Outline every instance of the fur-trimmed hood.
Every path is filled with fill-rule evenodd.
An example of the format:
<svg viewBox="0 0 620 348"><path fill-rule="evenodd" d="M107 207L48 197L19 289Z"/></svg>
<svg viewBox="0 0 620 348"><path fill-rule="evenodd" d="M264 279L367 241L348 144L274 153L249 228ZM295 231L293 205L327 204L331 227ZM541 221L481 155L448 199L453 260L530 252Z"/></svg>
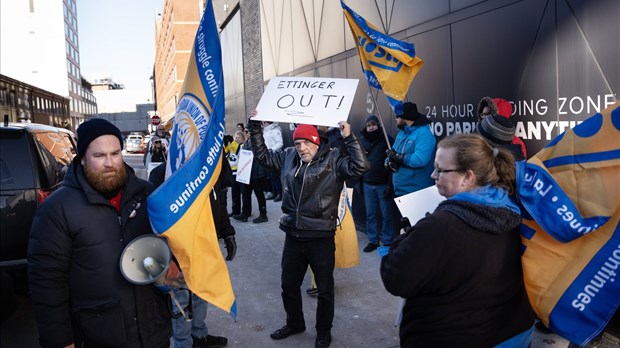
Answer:
<svg viewBox="0 0 620 348"><path fill-rule="evenodd" d="M497 106L491 97L485 96L479 101L477 109L477 113L476 115L478 119L480 119L480 115L485 107L489 107L491 110L491 115L498 114L498 110Z"/></svg>

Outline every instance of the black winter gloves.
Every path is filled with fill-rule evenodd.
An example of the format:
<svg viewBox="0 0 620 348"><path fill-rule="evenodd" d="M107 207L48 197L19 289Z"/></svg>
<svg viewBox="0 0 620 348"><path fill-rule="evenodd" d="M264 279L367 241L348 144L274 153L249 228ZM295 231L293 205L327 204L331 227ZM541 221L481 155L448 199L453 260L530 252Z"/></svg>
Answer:
<svg viewBox="0 0 620 348"><path fill-rule="evenodd" d="M400 167L402 164L404 155L396 152L392 149L388 149L390 150L386 150L386 156L387 156L384 163L384 167L388 170L392 172L396 172Z"/></svg>
<svg viewBox="0 0 620 348"><path fill-rule="evenodd" d="M404 155L396 152L392 149L386 151L386 154L390 161L390 162L397 163L397 164L402 165Z"/></svg>
<svg viewBox="0 0 620 348"><path fill-rule="evenodd" d="M260 133L262 130L261 123L260 121L250 120L249 121L247 127L247 128L252 135L255 134Z"/></svg>
<svg viewBox="0 0 620 348"><path fill-rule="evenodd" d="M236 241L234 235L230 235L226 237L225 236L224 240L227 252L227 255L225 259L227 261L232 261L234 258L236 254L237 246Z"/></svg>

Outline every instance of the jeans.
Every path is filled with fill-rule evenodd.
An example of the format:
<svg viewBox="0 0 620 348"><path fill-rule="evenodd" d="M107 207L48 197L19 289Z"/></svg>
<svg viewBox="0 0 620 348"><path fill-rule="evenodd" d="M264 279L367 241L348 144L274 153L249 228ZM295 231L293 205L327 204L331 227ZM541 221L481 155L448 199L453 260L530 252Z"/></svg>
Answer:
<svg viewBox="0 0 620 348"><path fill-rule="evenodd" d="M182 316L176 319L172 319L173 329L173 342L174 348L191 348L193 344L192 336L199 338L207 337L208 333L208 329L206 325L207 303L199 297L192 293L192 303L193 319L190 321L186 321L185 317ZM185 289L181 290L176 288L172 290L176 298L184 309L187 305L189 300L189 291ZM180 314L179 310L172 300L173 314Z"/></svg>
<svg viewBox="0 0 620 348"><path fill-rule="evenodd" d="M282 258L282 269L281 280L283 305L287 314L286 325L294 329L305 329L305 323L302 306L301 287L309 264L314 274L318 292L318 298L316 316L316 328L317 332L331 331L334 314L334 281L333 274L335 262L335 245L334 238L323 238L304 240L295 239L287 234L285 240Z"/></svg>
<svg viewBox="0 0 620 348"><path fill-rule="evenodd" d="M392 211L393 203L391 198L384 197L388 186L387 184L383 184L375 185L364 183L364 199L366 210L366 232L369 242L375 244L379 245L379 238L378 234L379 228L379 224L376 207L379 205L382 219L381 238L383 245L387 246L391 245L393 238Z"/></svg>

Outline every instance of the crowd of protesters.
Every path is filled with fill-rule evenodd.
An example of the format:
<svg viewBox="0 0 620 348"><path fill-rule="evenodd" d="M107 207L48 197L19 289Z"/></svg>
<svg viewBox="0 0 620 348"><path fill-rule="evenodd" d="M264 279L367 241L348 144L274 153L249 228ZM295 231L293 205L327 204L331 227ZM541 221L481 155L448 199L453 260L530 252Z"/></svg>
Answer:
<svg viewBox="0 0 620 348"><path fill-rule="evenodd" d="M454 134L436 142L426 116L418 112L416 103L406 102L396 117L397 134L395 140L388 136L379 117L370 114L358 133L345 121L332 128L302 124L295 125L291 147L284 147L283 131L277 123L256 121L254 111L246 124L239 123L233 135L224 137L225 166L211 196L217 236L225 240L228 261L234 258L237 247L229 217L244 224L252 215L252 194L258 199L258 216L251 221L256 224L268 221L266 199L271 199L281 207L279 226L285 235L281 264L281 297L286 316L285 325L269 334L276 341L306 331L300 287L309 268L312 272L317 294L315 347L330 347L336 302L334 294L335 232L338 225L338 204L343 186L354 186L363 193L368 243L362 250L368 254L378 249L381 258L380 275L386 291L404 299L399 329L400 347L530 347L536 319L526 293L521 263L520 208L516 201L516 161L527 159L525 148L509 118L512 113L508 101L484 97L478 105L478 122L472 134ZM132 240L150 232L145 197L164 181L167 140L163 133L153 137L148 153L149 162L164 162L151 173L150 183L141 179L122 161L122 138L119 129L105 120L93 119L79 126L77 155L69 169L63 187L42 204L33 223L29 247L29 282L42 346L167 347L172 336L175 347L226 347L227 338L209 335L205 324L206 302L194 295L193 303L198 320L169 319L169 300L150 285L130 284L117 273L119 253ZM402 218L392 199L432 186L446 199L430 214L409 226ZM253 158L248 177L241 178L243 156ZM189 293L177 292L177 298L192 307ZM228 186L231 190L231 212L226 201ZM68 216L65 211L81 211L85 213Z"/></svg>

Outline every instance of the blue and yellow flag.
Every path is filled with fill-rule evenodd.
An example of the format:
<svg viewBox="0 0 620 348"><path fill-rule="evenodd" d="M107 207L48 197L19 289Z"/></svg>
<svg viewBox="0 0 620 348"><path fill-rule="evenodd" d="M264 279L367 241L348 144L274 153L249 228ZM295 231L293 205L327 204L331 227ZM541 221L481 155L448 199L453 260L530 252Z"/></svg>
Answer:
<svg viewBox="0 0 620 348"><path fill-rule="evenodd" d="M335 268L348 268L360 265L359 247L358 244L356 227L351 213L346 186L343 186L343 189L341 193L338 208L338 218L340 225L336 228L335 237Z"/></svg>
<svg viewBox="0 0 620 348"><path fill-rule="evenodd" d="M525 209L521 231L524 248L522 260L525 283L531 304L540 319L555 332L581 347L601 332L620 305L620 175L620 101L605 110L589 118L574 128L565 132L554 139L543 149L527 162L518 162L517 169L518 196Z"/></svg>
<svg viewBox="0 0 620 348"><path fill-rule="evenodd" d="M211 1L207 1L207 6L198 28L182 91L182 95L175 113L165 182L148 198L148 212L155 233L166 238L173 253L178 261L190 290L206 301L236 316L236 302L226 264L218 243L209 196L219 176L223 156L222 145L225 132L224 85L221 56L221 49Z"/></svg>
<svg viewBox="0 0 620 348"><path fill-rule="evenodd" d="M341 5L352 32L360 59L363 71L370 86L383 90L396 115L402 113L402 104L406 97L407 92L412 81L424 63L416 54L413 44L397 40L377 30L377 28L352 10L341 0Z"/></svg>

